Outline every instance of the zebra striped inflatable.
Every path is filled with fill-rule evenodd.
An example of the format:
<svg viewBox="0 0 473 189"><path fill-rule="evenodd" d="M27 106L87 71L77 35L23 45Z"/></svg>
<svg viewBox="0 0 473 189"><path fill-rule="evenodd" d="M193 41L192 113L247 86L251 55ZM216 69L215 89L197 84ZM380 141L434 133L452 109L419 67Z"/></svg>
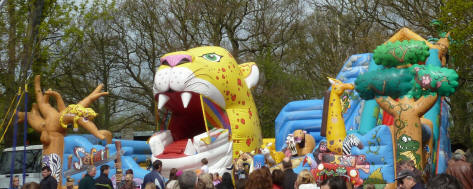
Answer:
<svg viewBox="0 0 473 189"><path fill-rule="evenodd" d="M348 136L344 139L342 148L343 154L344 155L349 155L351 154L351 150L353 146L356 146L361 149L363 148L362 142L360 140L356 135L352 134L348 135L346 135Z"/></svg>
<svg viewBox="0 0 473 189"><path fill-rule="evenodd" d="M51 175L57 180L58 184L60 180L59 181L62 171L62 167L61 158L58 154L52 153L51 154L43 155L42 160L42 167L47 166L49 166L52 172Z"/></svg>

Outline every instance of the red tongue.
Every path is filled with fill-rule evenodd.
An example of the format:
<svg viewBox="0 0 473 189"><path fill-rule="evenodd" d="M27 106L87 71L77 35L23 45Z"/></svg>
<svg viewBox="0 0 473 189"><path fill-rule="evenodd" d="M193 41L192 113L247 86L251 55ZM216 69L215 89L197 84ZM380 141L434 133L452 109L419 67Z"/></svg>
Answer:
<svg viewBox="0 0 473 189"><path fill-rule="evenodd" d="M183 140L175 141L174 143L170 144L164 149L163 154L170 153L175 153L179 154L184 152L185 149L187 144L187 140L185 139L181 139Z"/></svg>
<svg viewBox="0 0 473 189"><path fill-rule="evenodd" d="M175 158L188 156L184 154L184 153L187 143L187 139L184 139L173 142L173 143L166 146L162 154L159 155L155 157L157 158L162 159L166 159Z"/></svg>

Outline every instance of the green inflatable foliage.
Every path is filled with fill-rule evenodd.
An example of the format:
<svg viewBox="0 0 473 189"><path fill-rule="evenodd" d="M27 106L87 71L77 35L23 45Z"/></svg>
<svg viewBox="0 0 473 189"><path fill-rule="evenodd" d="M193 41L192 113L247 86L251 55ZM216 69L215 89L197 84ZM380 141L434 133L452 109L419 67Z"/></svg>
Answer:
<svg viewBox="0 0 473 189"><path fill-rule="evenodd" d="M367 72L359 76L355 81L355 89L359 94L361 98L366 99L371 99L377 96L390 96L394 98L397 98L406 94L411 90L414 85L414 74L411 69L407 68L404 69L388 68L386 69Z"/></svg>
<svg viewBox="0 0 473 189"><path fill-rule="evenodd" d="M376 64L385 66L386 67L394 67L402 65L412 64L416 64L419 62L424 62L429 55L429 48L424 41L410 40L405 40L403 41L389 42L385 44L378 46L374 51L373 57Z"/></svg>
<svg viewBox="0 0 473 189"><path fill-rule="evenodd" d="M427 65L417 65L417 64L410 67L410 68L414 74L415 84L414 88L407 95L416 99L422 96L431 95L435 95L436 92L440 96L449 96L454 93L456 88L458 85L458 74L454 70L442 67L433 66Z"/></svg>
<svg viewBox="0 0 473 189"><path fill-rule="evenodd" d="M418 65L416 64L410 67L402 69L390 68L367 72L359 76L355 81L355 89L363 99L371 99L377 96L389 96L393 98L404 96L417 99L422 96L438 94L440 96L449 96L454 93L456 88L458 85L458 75L454 70L442 67L426 65Z"/></svg>

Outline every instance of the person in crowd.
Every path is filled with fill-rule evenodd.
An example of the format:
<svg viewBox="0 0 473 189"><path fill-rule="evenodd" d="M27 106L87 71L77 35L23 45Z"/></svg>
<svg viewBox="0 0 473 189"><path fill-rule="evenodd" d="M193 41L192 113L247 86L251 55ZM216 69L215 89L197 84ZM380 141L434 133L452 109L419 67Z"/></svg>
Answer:
<svg viewBox="0 0 473 189"><path fill-rule="evenodd" d="M240 164L236 162L238 161L236 159L232 161L234 162L230 168L227 168L227 170L231 170L233 169L234 178L238 180L239 179L247 179L248 177L250 165L248 163L244 163ZM243 157L243 160L246 161L246 159L247 158Z"/></svg>
<svg viewBox="0 0 473 189"><path fill-rule="evenodd" d="M218 173L214 173L213 176L213 182L214 186L218 185L221 181L221 179Z"/></svg>
<svg viewBox="0 0 473 189"><path fill-rule="evenodd" d="M165 188L164 181L165 181L164 177L160 174L161 172L162 166L162 162L159 160L155 160L153 163L153 171L149 172L151 173L146 174L143 180L142 188L144 188L145 187L147 183L151 182L156 184L156 189L163 189Z"/></svg>
<svg viewBox="0 0 473 189"><path fill-rule="evenodd" d="M203 158L201 161L202 165L201 170L201 174L209 173L208 162L207 158Z"/></svg>
<svg viewBox="0 0 473 189"><path fill-rule="evenodd" d="M40 184L39 184L35 182L28 182L30 183L25 183L25 185L21 188L24 189L40 189Z"/></svg>
<svg viewBox="0 0 473 189"><path fill-rule="evenodd" d="M248 177L248 176L247 172L243 169L237 169L237 171L236 169L234 173L235 175L235 179L247 179Z"/></svg>
<svg viewBox="0 0 473 189"><path fill-rule="evenodd" d="M196 189L214 189L214 188L213 182L212 175L207 173L203 173L198 176L198 180L197 184Z"/></svg>
<svg viewBox="0 0 473 189"><path fill-rule="evenodd" d="M235 183L235 189L245 189L246 185L246 184L248 181L248 179L238 179Z"/></svg>
<svg viewBox="0 0 473 189"><path fill-rule="evenodd" d="M95 166L91 165L92 166L88 166L86 175L80 180L78 189L95 189L95 180L92 178L96 176L96 170Z"/></svg>
<svg viewBox="0 0 473 189"><path fill-rule="evenodd" d="M464 187L462 187L461 183L454 177L448 174L444 173L442 173L431 178L427 184L427 189L460 189L464 188L467 189Z"/></svg>
<svg viewBox="0 0 473 189"><path fill-rule="evenodd" d="M367 184L365 187L365 189L375 189L375 185L373 184Z"/></svg>
<svg viewBox="0 0 473 189"><path fill-rule="evenodd" d="M42 174L43 178L40 183L40 188L43 189L57 189L57 180L53 177L51 175L52 172L49 166L44 166L42 169Z"/></svg>
<svg viewBox="0 0 473 189"><path fill-rule="evenodd" d="M271 178L271 182L272 184L272 177L271 172L269 168L265 166L264 166L259 169L262 169L264 177L266 177Z"/></svg>
<svg viewBox="0 0 473 189"><path fill-rule="evenodd" d="M169 183L169 181L173 180L177 180L178 178L177 174L178 170L179 169L173 168L170 170L169 177L169 178L168 182L165 183Z"/></svg>
<svg viewBox="0 0 473 189"><path fill-rule="evenodd" d="M129 169L126 171L125 180L120 182L117 186L117 189L134 189L136 185L136 184L133 180L133 170L131 169Z"/></svg>
<svg viewBox="0 0 473 189"><path fill-rule="evenodd" d="M13 178L12 183L12 187L10 188L15 189L20 189L21 187L19 183L20 183L19 179L20 180L18 175L15 175Z"/></svg>
<svg viewBox="0 0 473 189"><path fill-rule="evenodd" d="M398 184L398 186L402 189L424 189L423 185L420 180L416 179L417 177L415 173L413 171L409 170L405 169L407 170L403 170L399 171L395 180L397 180Z"/></svg>
<svg viewBox="0 0 473 189"><path fill-rule="evenodd" d="M178 177L179 187L181 189L194 189L196 185L197 180L197 176L195 172L191 171L185 171Z"/></svg>
<svg viewBox="0 0 473 189"><path fill-rule="evenodd" d="M134 174L132 169L127 169L125 173L125 175L132 175L130 176L134 177Z"/></svg>
<svg viewBox="0 0 473 189"><path fill-rule="evenodd" d="M219 189L234 189L232 181L231 174L227 172L225 172L222 177L222 179L220 183L216 185L216 188Z"/></svg>
<svg viewBox="0 0 473 189"><path fill-rule="evenodd" d="M347 186L343 177L339 176L334 176L336 177L331 177L323 181L320 185L320 189L347 189Z"/></svg>
<svg viewBox="0 0 473 189"><path fill-rule="evenodd" d="M297 178L297 174L295 174L292 167L292 163L290 158L289 157L285 157L283 160L282 165L283 165L284 173L283 187L281 188L288 189L294 189L294 184Z"/></svg>
<svg viewBox="0 0 473 189"><path fill-rule="evenodd" d="M97 189L113 189L113 185L112 182L108 176L110 170L110 166L108 165L102 165L100 168L100 176L95 180L96 186Z"/></svg>
<svg viewBox="0 0 473 189"><path fill-rule="evenodd" d="M454 177L459 181L461 182L464 188L467 188L472 189L473 187L473 171L472 164L466 161L465 153L463 150L459 149L454 152L452 157L453 161L450 161L447 168L446 173L453 176Z"/></svg>
<svg viewBox="0 0 473 189"><path fill-rule="evenodd" d="M74 179L73 179L69 176L67 176L66 179L66 189L73 189L74 187Z"/></svg>
<svg viewBox="0 0 473 189"><path fill-rule="evenodd" d="M309 171L304 169L299 174L296 180L294 188L297 189L299 189L299 186L309 184L315 184L315 180L312 175Z"/></svg>
<svg viewBox="0 0 473 189"><path fill-rule="evenodd" d="M165 185L166 187L164 188L169 189L173 189L178 188L178 178L177 174L178 170L175 168L173 168L170 170L169 179L166 183Z"/></svg>
<svg viewBox="0 0 473 189"><path fill-rule="evenodd" d="M276 189L282 189L283 182L284 178L284 172L279 169L275 169L274 171L273 169L272 175L273 187L271 188Z"/></svg>
<svg viewBox="0 0 473 189"><path fill-rule="evenodd" d="M152 169L152 160L149 158L147 158L146 161L145 165L146 163L146 170L151 171Z"/></svg>
<svg viewBox="0 0 473 189"><path fill-rule="evenodd" d="M253 171L249 176L248 180L246 184L245 189L268 189L272 188L272 183L271 174L266 172L268 171L267 170L263 168L261 168Z"/></svg>
<svg viewBox="0 0 473 189"><path fill-rule="evenodd" d="M422 172L415 167L415 162L412 160L402 160L397 163L397 170L400 171L405 170L409 170L413 172L414 172L415 176L415 180L416 179L422 182L423 185L425 183L422 176Z"/></svg>
<svg viewBox="0 0 473 189"><path fill-rule="evenodd" d="M145 189L156 189L156 185L154 183L150 182L146 184L144 188Z"/></svg>

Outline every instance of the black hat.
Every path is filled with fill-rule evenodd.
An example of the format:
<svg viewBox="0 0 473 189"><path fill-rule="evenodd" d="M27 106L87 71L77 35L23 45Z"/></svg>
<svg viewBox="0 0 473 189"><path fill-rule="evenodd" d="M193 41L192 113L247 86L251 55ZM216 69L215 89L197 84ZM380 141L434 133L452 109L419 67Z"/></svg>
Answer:
<svg viewBox="0 0 473 189"><path fill-rule="evenodd" d="M416 176L414 172L409 170L403 170L399 171L395 180L400 180L408 176L410 176L414 178Z"/></svg>

